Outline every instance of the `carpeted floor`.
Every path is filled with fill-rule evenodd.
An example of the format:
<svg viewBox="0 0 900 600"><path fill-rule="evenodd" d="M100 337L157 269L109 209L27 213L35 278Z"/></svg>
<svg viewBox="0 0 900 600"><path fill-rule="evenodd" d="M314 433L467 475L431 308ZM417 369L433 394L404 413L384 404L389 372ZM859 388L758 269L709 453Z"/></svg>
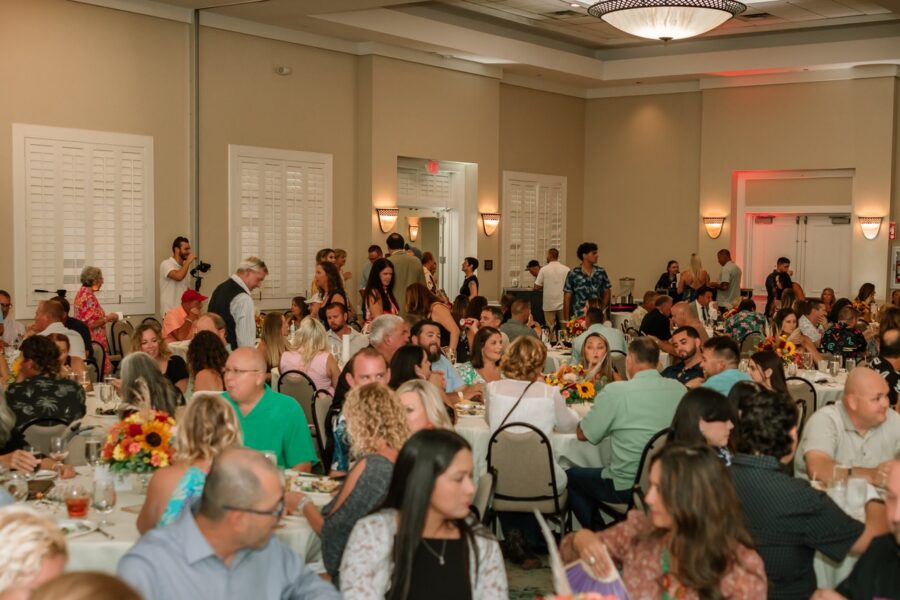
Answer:
<svg viewBox="0 0 900 600"><path fill-rule="evenodd" d="M554 593L553 587L552 574L548 565L543 568L528 571L524 570L510 562L505 562L507 574L510 600L530 600ZM544 564L547 565L547 557L543 557Z"/></svg>

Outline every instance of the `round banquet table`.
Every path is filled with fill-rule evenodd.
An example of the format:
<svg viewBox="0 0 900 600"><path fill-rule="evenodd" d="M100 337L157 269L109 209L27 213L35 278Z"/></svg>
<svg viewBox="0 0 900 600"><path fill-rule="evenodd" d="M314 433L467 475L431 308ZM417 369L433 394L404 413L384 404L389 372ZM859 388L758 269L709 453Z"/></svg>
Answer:
<svg viewBox="0 0 900 600"><path fill-rule="evenodd" d="M805 379L812 384L816 392L816 406L810 408L817 410L829 404L839 402L842 400L844 393L844 386L846 379L846 374L840 374L836 377L813 370L798 370L797 376Z"/></svg>
<svg viewBox="0 0 900 600"><path fill-rule="evenodd" d="M67 540L69 555L67 571L95 570L114 574L119 560L140 538L136 525L137 517L145 497L137 491L119 491L116 507L106 520L113 524L101 528L115 539L110 539L97 532L71 536ZM292 516L283 519L275 533L276 537L288 546L309 564L321 559L321 542L304 517ZM77 467L78 476L74 479L62 481L63 486L77 483L90 491L91 483L90 467ZM67 519L65 506L55 503L50 506L43 504L35 506L38 510L55 519ZM89 508L87 519L96 523L103 517Z"/></svg>
<svg viewBox="0 0 900 600"><path fill-rule="evenodd" d="M607 438L596 446L588 442L579 441L574 433L554 433L549 438L562 467L567 468L576 466L600 468L609 465L611 461L611 441ZM487 452L491 431L483 416L461 416L455 428L456 432L468 442L472 448L474 463L473 476L476 482L487 470ZM582 418L592 405L588 404L576 404L571 406Z"/></svg>

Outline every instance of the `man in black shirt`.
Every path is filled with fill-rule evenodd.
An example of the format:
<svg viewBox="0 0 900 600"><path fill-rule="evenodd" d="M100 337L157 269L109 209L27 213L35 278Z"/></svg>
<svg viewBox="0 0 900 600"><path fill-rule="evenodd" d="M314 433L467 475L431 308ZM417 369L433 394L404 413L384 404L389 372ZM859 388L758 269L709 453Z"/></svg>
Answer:
<svg viewBox="0 0 900 600"><path fill-rule="evenodd" d="M854 567L850 575L834 590L820 590L813 596L813 600L852 600L893 599L900 598L900 460L893 460L887 480L887 513L892 532L874 539Z"/></svg>
<svg viewBox="0 0 900 600"><path fill-rule="evenodd" d="M697 387L704 382L704 374L701 364L701 339L695 328L688 326L678 327L672 334L671 343L681 361L668 367L661 372L662 377L675 379L690 388Z"/></svg>
<svg viewBox="0 0 900 600"><path fill-rule="evenodd" d="M888 329L880 333L881 338L879 347L880 351L878 356L872 360L871 367L887 382L889 401L892 408L896 406L900 389L900 353L900 330L894 329Z"/></svg>
<svg viewBox="0 0 900 600"><path fill-rule="evenodd" d="M780 298L784 289L791 289L792 283L790 273L790 259L781 256L777 261L776 268L768 276L765 281L767 293L767 301L764 315L770 316L773 303Z"/></svg>
<svg viewBox="0 0 900 600"><path fill-rule="evenodd" d="M645 335L652 336L658 340L667 341L671 338L671 329L670 320L671 310L673 303L672 298L666 295L660 295L655 302L655 308L649 312L643 319L641 325L641 332Z"/></svg>
<svg viewBox="0 0 900 600"><path fill-rule="evenodd" d="M796 405L789 397L769 390L761 390L739 401L738 412L740 416L733 433L737 452L732 460L731 473L745 515L747 526L764 561L768 582L768 599L807 600L816 590L816 577L813 567L814 554L819 551L832 561L842 562L848 554L858 554L865 551L870 541L887 530L884 504L876 501L869 501L865 507L866 525L851 518L824 493L813 489L807 481L787 475L782 468L792 460L796 442L798 415Z"/></svg>

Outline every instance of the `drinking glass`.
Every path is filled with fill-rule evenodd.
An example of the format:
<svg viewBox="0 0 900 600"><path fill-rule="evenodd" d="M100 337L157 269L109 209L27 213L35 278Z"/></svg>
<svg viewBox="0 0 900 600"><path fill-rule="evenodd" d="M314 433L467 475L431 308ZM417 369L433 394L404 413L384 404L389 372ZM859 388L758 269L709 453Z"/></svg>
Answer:
<svg viewBox="0 0 900 600"><path fill-rule="evenodd" d="M826 359L822 359L818 361L818 371L824 373L828 373L829 369L829 361Z"/></svg>
<svg viewBox="0 0 900 600"><path fill-rule="evenodd" d="M32 472L24 472L25 477L29 480L33 479L35 474L40 470L41 466L41 461L44 457L44 453L36 447L28 445L26 445L23 450L33 455L38 461Z"/></svg>
<svg viewBox="0 0 900 600"><path fill-rule="evenodd" d="M92 438L85 441L84 448L84 455L86 463L95 469L100 462L101 456L102 440Z"/></svg>
<svg viewBox="0 0 900 600"><path fill-rule="evenodd" d="M864 519L864 508L867 491L867 481L863 478L854 476L849 478L847 484L847 490L846 509L849 515L858 515L862 513Z"/></svg>
<svg viewBox="0 0 900 600"><path fill-rule="evenodd" d="M24 475L16 471L12 471L4 484L5 489L10 493L17 502L24 502L28 497L29 492L28 485L28 481Z"/></svg>
<svg viewBox="0 0 900 600"><path fill-rule="evenodd" d="M94 481L92 499L92 507L102 515L102 519L99 523L100 528L113 524L106 519L113 511L115 507L117 499L114 480L110 478L100 479Z"/></svg>
<svg viewBox="0 0 900 600"><path fill-rule="evenodd" d="M829 368L829 372L832 377L836 377L840 370L841 366L840 359L835 359L830 362Z"/></svg>
<svg viewBox="0 0 900 600"><path fill-rule="evenodd" d="M69 518L82 518L86 517L90 501L90 497L85 489L80 485L76 484L67 489L63 495L64 502L66 506Z"/></svg>
<svg viewBox="0 0 900 600"><path fill-rule="evenodd" d="M50 458L57 462L56 469L58 474L61 474L63 462L68 456L69 452L68 447L68 442L64 436L54 436L50 438L50 449L49 454Z"/></svg>
<svg viewBox="0 0 900 600"><path fill-rule="evenodd" d="M848 373L849 374L856 366L856 360L851 358L847 358L846 361L846 369Z"/></svg>
<svg viewBox="0 0 900 600"><path fill-rule="evenodd" d="M744 358L740 360L739 366L739 370L742 372L746 372L748 369L749 363L749 359Z"/></svg>

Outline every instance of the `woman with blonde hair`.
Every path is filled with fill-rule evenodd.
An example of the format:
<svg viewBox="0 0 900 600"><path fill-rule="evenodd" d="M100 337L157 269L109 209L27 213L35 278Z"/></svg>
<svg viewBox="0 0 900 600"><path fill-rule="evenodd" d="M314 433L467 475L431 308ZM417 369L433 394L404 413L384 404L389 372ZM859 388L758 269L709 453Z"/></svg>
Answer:
<svg viewBox="0 0 900 600"><path fill-rule="evenodd" d="M52 520L23 505L14 505L0 509L0 597L4 600L24 600L29 598L32 590L62 573L68 557L65 536L57 524Z"/></svg>
<svg viewBox="0 0 900 600"><path fill-rule="evenodd" d="M586 372L585 378L595 381L607 383L621 380L621 376L613 367L609 351L609 344L606 338L599 333L592 333L586 337L582 346L581 357L581 364Z"/></svg>
<svg viewBox="0 0 900 600"><path fill-rule="evenodd" d="M501 371L505 379L488 383L485 389L486 417L492 434L508 423L526 423L538 429L549 439L554 431L565 433L575 432L579 420L577 414L566 406L558 387L544 383L543 368L547 354L544 344L534 336L521 336L513 341L505 351L501 360ZM536 520L531 514L499 512L499 516L510 547L510 559L527 569L540 567L540 562L532 553L542 552L544 545ZM554 449L554 471L559 493L566 489L567 477ZM508 430L512 433L524 433L524 428L513 427Z"/></svg>
<svg viewBox="0 0 900 600"><path fill-rule="evenodd" d="M201 392L193 396L179 422L175 441L176 451L174 463L155 472L149 483L146 499L137 521L137 527L141 534L155 527L172 523L185 506L189 506L193 500L200 497L208 471L215 457L227 448L241 445L242 441L240 425L232 406L221 394Z"/></svg>
<svg viewBox="0 0 900 600"><path fill-rule="evenodd" d="M428 381L421 379L412 379L399 386L396 391L400 401L406 412L407 425L411 434L424 429L443 429L452 430L453 426L440 393L438 389Z"/></svg>
<svg viewBox="0 0 900 600"><path fill-rule="evenodd" d="M271 369L279 366L284 352L288 350L288 345L286 337L288 332L289 322L281 313L275 312L271 312L266 314L263 320L261 339L257 347L266 359L267 367L267 371L271 372Z"/></svg>
<svg viewBox="0 0 900 600"><path fill-rule="evenodd" d="M148 321L138 326L132 336L132 350L138 350L145 353L154 359L160 371L183 395L186 391L190 376L188 370L187 365L183 358L172 353L165 340L160 327L156 322Z"/></svg>
<svg viewBox="0 0 900 600"><path fill-rule="evenodd" d="M707 271L703 269L700 257L696 254L692 253L690 259L690 265L689 269L682 273L677 285L677 291L681 296L681 300L687 302L691 302L696 299L698 290L702 287L707 286L710 279Z"/></svg>
<svg viewBox="0 0 900 600"><path fill-rule="evenodd" d="M310 315L303 319L290 341L290 350L284 352L281 356L279 367L281 374L291 371L300 371L308 375L318 389L323 389L333 394L340 375L340 368L335 358L330 352L326 331L321 322Z"/></svg>
<svg viewBox="0 0 900 600"><path fill-rule="evenodd" d="M79 571L64 574L42 585L32 593L29 600L141 600L141 596L130 586L120 579L105 573L94 571Z"/></svg>
<svg viewBox="0 0 900 600"><path fill-rule="evenodd" d="M393 472L393 467L399 452L409 435L405 410L394 392L383 383L370 383L350 390L345 400L343 411L351 444L351 453L357 460L334 498L319 512L308 496L301 494L295 511L305 517L322 540L323 562L328 573L334 578L338 578L341 561L346 544L356 522L380 506L386 496Z"/></svg>

